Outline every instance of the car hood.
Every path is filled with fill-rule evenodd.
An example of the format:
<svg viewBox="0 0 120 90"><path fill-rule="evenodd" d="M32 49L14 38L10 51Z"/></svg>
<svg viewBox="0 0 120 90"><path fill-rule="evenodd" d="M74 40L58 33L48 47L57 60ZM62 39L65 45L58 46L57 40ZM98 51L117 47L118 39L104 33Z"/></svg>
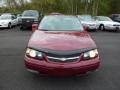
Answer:
<svg viewBox="0 0 120 90"><path fill-rule="evenodd" d="M0 20L0 22L1 24L5 22L6 23L8 23L12 20Z"/></svg>
<svg viewBox="0 0 120 90"><path fill-rule="evenodd" d="M64 32L57 32L51 31L53 32L48 31L50 32L46 31L46 32L36 30L38 31L34 32L34 33L29 41L28 47L34 48L37 49L42 49L40 48L55 50L75 50L89 48L96 48L96 45L87 32L66 32L68 31Z"/></svg>
<svg viewBox="0 0 120 90"><path fill-rule="evenodd" d="M100 21L100 23L107 24L112 24L110 25L116 24L120 25L120 23L112 21Z"/></svg>

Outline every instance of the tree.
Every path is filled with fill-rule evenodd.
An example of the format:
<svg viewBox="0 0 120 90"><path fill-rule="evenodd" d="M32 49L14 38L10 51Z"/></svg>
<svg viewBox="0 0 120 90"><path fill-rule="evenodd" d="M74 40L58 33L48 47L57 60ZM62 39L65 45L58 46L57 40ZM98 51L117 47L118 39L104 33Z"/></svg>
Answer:
<svg viewBox="0 0 120 90"><path fill-rule="evenodd" d="M6 0L7 2L7 6L8 6L7 10L13 12L13 11L16 12L21 12L25 10L26 9L35 9L40 11L44 13L58 12L66 14L89 14L96 15L100 14L102 15L106 15L110 13L118 13L120 12L120 8L119 6L120 0L30 0L33 2L29 3L26 3L25 0ZM6 9L2 10L0 11L6 11Z"/></svg>

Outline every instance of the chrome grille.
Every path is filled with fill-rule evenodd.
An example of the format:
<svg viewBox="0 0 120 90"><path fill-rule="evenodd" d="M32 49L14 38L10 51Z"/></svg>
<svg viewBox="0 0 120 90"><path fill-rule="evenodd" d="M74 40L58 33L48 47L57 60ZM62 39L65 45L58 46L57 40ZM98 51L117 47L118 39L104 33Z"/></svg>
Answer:
<svg viewBox="0 0 120 90"><path fill-rule="evenodd" d="M78 60L79 60L80 56L80 54L78 52L77 54L65 55L60 55L52 54L48 54L47 57L48 60L54 62L67 63L74 62Z"/></svg>
<svg viewBox="0 0 120 90"><path fill-rule="evenodd" d="M34 22L34 19L22 19L22 22L25 23L29 23Z"/></svg>

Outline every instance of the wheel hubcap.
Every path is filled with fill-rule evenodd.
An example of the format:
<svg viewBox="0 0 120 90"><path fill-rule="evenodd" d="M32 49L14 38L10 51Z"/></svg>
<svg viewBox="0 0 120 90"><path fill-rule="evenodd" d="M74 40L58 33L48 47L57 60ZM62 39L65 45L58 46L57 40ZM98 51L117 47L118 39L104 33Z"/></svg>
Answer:
<svg viewBox="0 0 120 90"><path fill-rule="evenodd" d="M101 26L101 30L105 29L104 28L104 26Z"/></svg>

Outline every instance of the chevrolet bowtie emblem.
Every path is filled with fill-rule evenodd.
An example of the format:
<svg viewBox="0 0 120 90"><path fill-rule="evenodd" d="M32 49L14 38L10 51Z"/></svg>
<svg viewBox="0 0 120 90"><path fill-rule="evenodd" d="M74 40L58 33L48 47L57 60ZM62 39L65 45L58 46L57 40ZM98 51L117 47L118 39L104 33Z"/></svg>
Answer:
<svg viewBox="0 0 120 90"><path fill-rule="evenodd" d="M64 61L68 60L66 59L68 58L62 58L59 60Z"/></svg>
<svg viewBox="0 0 120 90"><path fill-rule="evenodd" d="M27 22L30 22L28 19Z"/></svg>

